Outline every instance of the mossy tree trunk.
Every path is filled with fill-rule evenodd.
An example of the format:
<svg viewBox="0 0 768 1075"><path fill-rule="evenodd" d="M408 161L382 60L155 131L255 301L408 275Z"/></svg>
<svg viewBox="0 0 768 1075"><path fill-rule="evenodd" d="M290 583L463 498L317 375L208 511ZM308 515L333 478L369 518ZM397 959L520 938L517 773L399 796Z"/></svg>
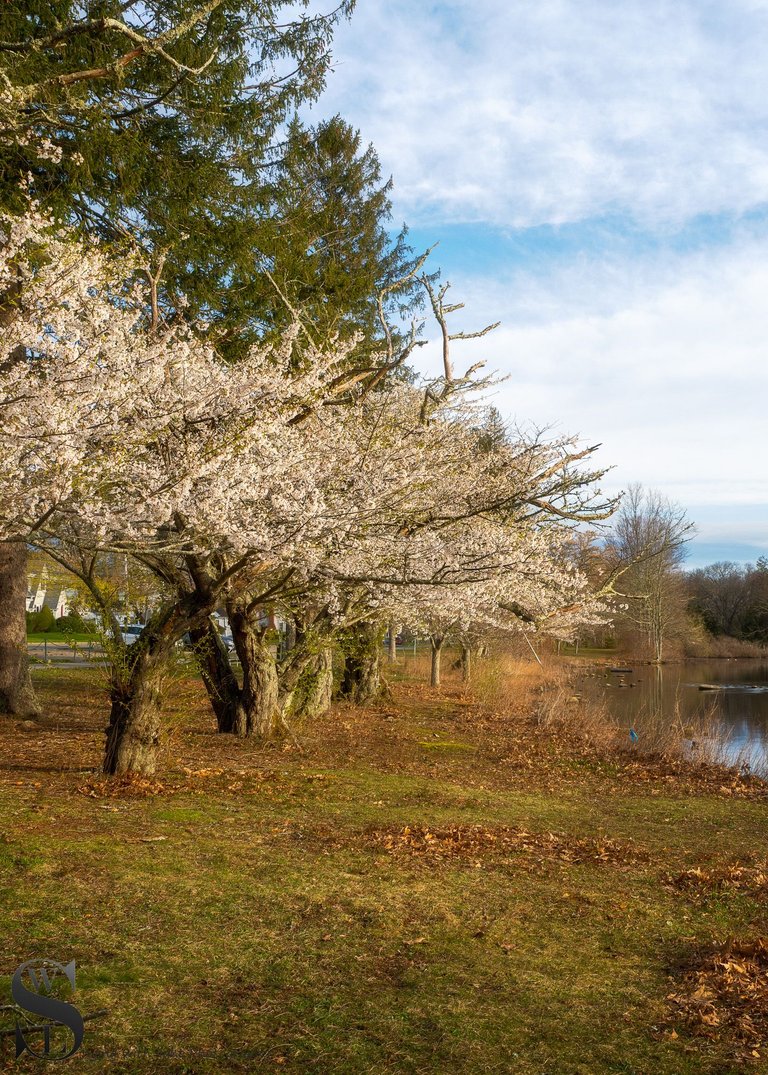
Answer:
<svg viewBox="0 0 768 1075"><path fill-rule="evenodd" d="M382 691L381 670L380 666L383 631L381 625L374 622L363 622L343 634L342 645L344 660L344 668L339 691L341 697L359 704L363 704L378 696Z"/></svg>
<svg viewBox="0 0 768 1075"><path fill-rule="evenodd" d="M130 646L123 646L120 654L113 658L110 719L106 734L106 745L103 769L107 774L151 776L156 770L162 731L161 712L167 666L175 645L186 630L197 626L207 618L211 608L199 608L190 597L161 610L145 626L138 640Z"/></svg>
<svg viewBox="0 0 768 1075"><path fill-rule="evenodd" d="M333 650L330 644L319 646L309 659L305 668L298 679L291 703L291 713L297 719L312 719L321 716L330 709L333 690Z"/></svg>

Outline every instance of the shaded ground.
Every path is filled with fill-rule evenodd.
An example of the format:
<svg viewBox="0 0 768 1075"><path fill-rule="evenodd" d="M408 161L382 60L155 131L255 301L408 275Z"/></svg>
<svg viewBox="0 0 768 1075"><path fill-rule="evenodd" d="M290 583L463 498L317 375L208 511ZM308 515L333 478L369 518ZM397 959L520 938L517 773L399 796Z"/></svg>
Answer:
<svg viewBox="0 0 768 1075"><path fill-rule="evenodd" d="M79 1009L109 1009L108 1016L88 1024L83 1051L67 1062L72 1071L200 1073L284 1070L330 1073L669 1073L767 1071L768 1033L762 1011L768 926L766 786L716 770L650 761L585 746L561 731L544 732L533 722L541 687L528 673L510 681L504 705L490 709L452 684L437 694L407 680L393 684L393 700L365 710L342 706L300 735L301 748L267 749L217 736L199 686L189 679L173 683L169 741L162 769L153 782L109 782L98 774L105 709L97 670L42 668L34 673L49 716L41 724L0 723L0 989L6 994L14 967L36 955L77 963ZM39 1068L39 1060L13 1060L12 1039L6 1038L0 1070Z"/></svg>

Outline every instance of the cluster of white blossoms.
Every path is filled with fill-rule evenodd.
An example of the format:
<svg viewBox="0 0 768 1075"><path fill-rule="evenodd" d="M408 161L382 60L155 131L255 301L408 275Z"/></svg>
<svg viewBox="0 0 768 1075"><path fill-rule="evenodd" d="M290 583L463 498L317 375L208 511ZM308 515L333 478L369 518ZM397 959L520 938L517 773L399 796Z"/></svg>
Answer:
<svg viewBox="0 0 768 1075"><path fill-rule="evenodd" d="M579 455L568 441L542 443L518 438L488 448L478 428L479 412L462 389L430 393L436 402L425 415L424 386L399 384L366 391L365 382L348 377L352 344L311 347L295 325L275 347L255 347L239 362L225 363L205 336L180 320L155 328L134 265L112 262L97 245L85 245L32 210L24 219L0 219L0 348L0 539L21 539L49 547L62 540L94 550L116 550L164 558L182 567L189 555L218 560L230 588L249 585L254 573L277 572L343 617L396 618L422 629L486 626L503 629L534 623L569 629L573 622L601 614L599 604L562 553L566 508L589 483L570 477Z"/></svg>
<svg viewBox="0 0 768 1075"><path fill-rule="evenodd" d="M0 334L5 361L0 372L1 457L0 531L7 537L54 533L59 523L76 521L83 540L95 546L140 550L181 545L188 549L271 547L299 537L317 514L320 459L306 457L312 441L293 420L302 407L313 407L344 354L306 356L300 373L290 363L296 333L287 333L279 349L255 350L238 364L228 365L183 323L154 332L147 331L147 311L139 290L128 288L98 248L88 248L59 233L50 233L46 220L30 217L8 224L6 244L0 264L0 285L7 297Z"/></svg>

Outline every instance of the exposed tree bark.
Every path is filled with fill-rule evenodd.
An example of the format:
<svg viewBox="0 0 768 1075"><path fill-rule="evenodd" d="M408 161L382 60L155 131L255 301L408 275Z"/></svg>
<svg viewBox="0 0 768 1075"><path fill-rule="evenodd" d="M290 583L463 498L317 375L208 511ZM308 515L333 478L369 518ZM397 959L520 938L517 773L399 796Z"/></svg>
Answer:
<svg viewBox="0 0 768 1075"><path fill-rule="evenodd" d="M332 654L329 646L318 647L314 637L293 631L294 646L278 661L273 648L265 642L266 630L260 622L259 610L254 604L230 600L227 610L235 647L242 669L242 687L231 667L224 647L213 625L200 629L205 638L199 649L205 683L220 731L270 742L289 734L289 721L294 718L318 715L329 708L332 685Z"/></svg>
<svg viewBox="0 0 768 1075"><path fill-rule="evenodd" d="M265 631L259 626L258 619L253 610L240 605L230 604L227 609L235 647L242 667L243 685L232 731L238 736L247 737L253 736L265 742L281 737L285 730L278 698L279 689L276 657L265 641Z"/></svg>
<svg viewBox="0 0 768 1075"><path fill-rule="evenodd" d="M26 618L27 571L27 548L24 542L0 542L0 714L30 717L39 715L39 710L31 683L28 664Z"/></svg>
<svg viewBox="0 0 768 1075"><path fill-rule="evenodd" d="M281 715L286 727L289 721L305 715L305 702L307 698L307 692L311 687L311 677L315 664L317 655L313 645L313 640L297 631L295 645L278 665L279 694L278 698Z"/></svg>
<svg viewBox="0 0 768 1075"><path fill-rule="evenodd" d="M347 633L344 639L344 649L345 663L339 694L344 698L359 704L364 704L380 694L382 689L380 664L382 633L381 626L376 623L366 622L358 625Z"/></svg>
<svg viewBox="0 0 768 1075"><path fill-rule="evenodd" d="M330 709L333 689L333 651L331 645L323 645L312 657L298 682L291 708L292 715L298 719L311 719L321 716Z"/></svg>
<svg viewBox="0 0 768 1075"><path fill-rule="evenodd" d="M38 716L40 712L29 675L26 621L27 570L28 552L26 542L2 542L0 546L0 714L31 717ZM7 324L21 292L20 275L0 297L0 327ZM12 349L8 356L0 355L0 369L25 360L27 348L20 346Z"/></svg>
<svg viewBox="0 0 768 1075"><path fill-rule="evenodd" d="M430 682L432 687L436 687L440 685L441 679L441 659L444 636L436 635L430 635L431 649L431 673Z"/></svg>
<svg viewBox="0 0 768 1075"><path fill-rule="evenodd" d="M190 631L190 636L213 711L216 717L219 733L232 733L240 719L241 697L241 689L236 675L231 665L228 652L214 623L209 619L207 623Z"/></svg>
<svg viewBox="0 0 768 1075"><path fill-rule="evenodd" d="M247 659L243 666L243 692L239 718L234 729L235 734L241 736L254 736L265 743L283 737L285 730L278 698L279 685L275 657L262 638L254 634L249 639Z"/></svg>
<svg viewBox="0 0 768 1075"><path fill-rule="evenodd" d="M114 682L111 691L111 708L104 762L104 772L113 775L134 774L151 777L156 771L161 732L161 708L164 668L168 655L162 648L155 648L154 652L146 651L134 662L124 682Z"/></svg>
<svg viewBox="0 0 768 1075"><path fill-rule="evenodd" d="M161 710L165 671L176 642L186 630L199 626L211 612L210 606L200 608L191 597L164 608L149 621L137 642L122 648L122 660L113 660L110 718L106 734L106 748L103 768L106 774L152 776L156 770L161 736Z"/></svg>

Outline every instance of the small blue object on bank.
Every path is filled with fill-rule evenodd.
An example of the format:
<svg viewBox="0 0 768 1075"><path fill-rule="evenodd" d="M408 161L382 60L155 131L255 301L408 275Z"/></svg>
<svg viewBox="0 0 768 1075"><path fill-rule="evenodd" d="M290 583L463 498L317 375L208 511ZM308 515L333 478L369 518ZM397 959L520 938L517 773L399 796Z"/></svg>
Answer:
<svg viewBox="0 0 768 1075"><path fill-rule="evenodd" d="M633 744L638 742L639 738L638 734L634 728L629 728L629 738Z"/></svg>

